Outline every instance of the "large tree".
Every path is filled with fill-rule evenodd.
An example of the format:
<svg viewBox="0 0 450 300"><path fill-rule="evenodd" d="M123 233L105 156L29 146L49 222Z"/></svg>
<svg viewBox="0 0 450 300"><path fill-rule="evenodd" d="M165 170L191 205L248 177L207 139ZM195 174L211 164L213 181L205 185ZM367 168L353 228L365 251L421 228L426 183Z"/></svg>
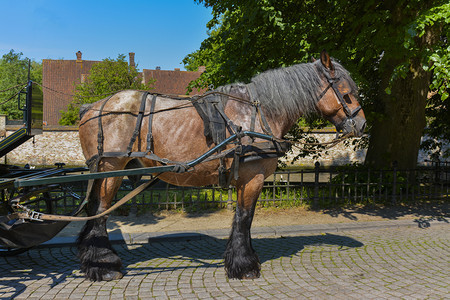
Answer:
<svg viewBox="0 0 450 300"><path fill-rule="evenodd" d="M23 119L23 112L19 110L16 95L26 84L28 79L28 71L30 65L30 79L41 84L42 80L42 64L31 60L23 56L23 53L10 50L11 51L5 54L0 59L0 92L0 114L6 114L9 119ZM11 88L17 86L17 88Z"/></svg>
<svg viewBox="0 0 450 300"><path fill-rule="evenodd" d="M62 116L59 122L62 125L74 125L78 120L79 109L82 104L91 103L102 99L119 91L128 89L145 90L150 90L154 81L150 80L147 84L143 83L138 71L136 67L130 67L127 62L125 55L119 54L117 59L106 58L100 62L93 65L90 71L86 81L76 86L75 89L74 101L68 105L67 111L61 111Z"/></svg>
<svg viewBox="0 0 450 300"><path fill-rule="evenodd" d="M440 102L445 101L448 77L437 71L436 58L448 57L450 50L446 39L449 29L450 17L448 0L414 0L384 1L362 0L311 0L307 1L283 0L245 1L215 0L197 0L196 2L212 7L213 17L208 24L209 36L202 44L199 50L187 56L184 61L188 69L204 64L208 69L196 83L219 85L235 81L247 81L257 73L268 69L306 61L325 48L346 66L361 88L362 102L371 126L369 146L366 162L380 167L389 166L394 160L403 168L415 167L421 138L426 124L425 111L431 78L441 78L441 86L436 87Z"/></svg>

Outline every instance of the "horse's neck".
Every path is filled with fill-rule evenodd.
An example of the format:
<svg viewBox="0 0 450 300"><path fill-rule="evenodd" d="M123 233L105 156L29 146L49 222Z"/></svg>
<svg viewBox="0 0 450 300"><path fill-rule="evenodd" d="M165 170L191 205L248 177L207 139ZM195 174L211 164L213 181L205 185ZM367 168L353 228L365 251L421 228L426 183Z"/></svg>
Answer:
<svg viewBox="0 0 450 300"><path fill-rule="evenodd" d="M295 117L291 114L289 117L286 113L286 111L280 110L276 114L272 113L272 114L268 113L267 109L270 109L270 103L268 108L265 103L261 102L261 107L262 113L265 117L274 136L278 138L282 138L292 127L296 122L304 113L300 111L291 111L295 116ZM252 102L255 101L255 102L259 101L257 94L254 90L253 91L254 87L251 83L246 85L249 97ZM286 92L283 96L291 99L298 97L294 94L290 95ZM287 103L290 101L283 101L286 99L281 99L280 103L277 103L277 105L283 105L283 103Z"/></svg>
<svg viewBox="0 0 450 300"><path fill-rule="evenodd" d="M262 117L266 118L268 124L274 136L278 138L282 138L291 128L302 115L304 113L300 112L295 114L295 118L284 116L271 117L271 114L267 113L263 103L261 105ZM258 98L252 91L251 84L237 84L235 85L229 85L224 87L221 91L222 93L229 94L241 99L245 99L252 102L258 102ZM249 113L247 109L243 109L250 104L248 103L244 103L236 104L238 108L242 108L241 113L245 112ZM293 95L290 97L294 98L297 96ZM264 124L261 124L261 128L265 126ZM243 105L244 107L239 107L239 105ZM290 96L286 95L288 97Z"/></svg>
<svg viewBox="0 0 450 300"><path fill-rule="evenodd" d="M267 121L273 134L276 138L283 138L292 127L294 126L295 122L292 121L287 118L280 117L274 118L267 117ZM300 118L302 114L299 114L298 118Z"/></svg>

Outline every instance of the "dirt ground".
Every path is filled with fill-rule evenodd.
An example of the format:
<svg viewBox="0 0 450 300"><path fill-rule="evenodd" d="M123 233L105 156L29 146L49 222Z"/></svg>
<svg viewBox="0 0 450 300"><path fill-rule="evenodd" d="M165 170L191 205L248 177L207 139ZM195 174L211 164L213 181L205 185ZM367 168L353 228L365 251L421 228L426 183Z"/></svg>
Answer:
<svg viewBox="0 0 450 300"><path fill-rule="evenodd" d="M252 227L277 226L282 226L312 224L321 224L344 223L376 221L415 219L450 219L450 203L448 202L430 203L417 206L377 207L358 207L351 209L338 209L314 211L303 208L290 208L286 209L274 208L257 208L253 222ZM225 210L207 211L199 213L193 213L166 211L140 216L128 216L124 217L110 216L107 225L110 232L119 229L123 233L158 232L183 231L189 231L213 229L230 229L234 211ZM70 236L78 234L84 222L71 222L58 236Z"/></svg>

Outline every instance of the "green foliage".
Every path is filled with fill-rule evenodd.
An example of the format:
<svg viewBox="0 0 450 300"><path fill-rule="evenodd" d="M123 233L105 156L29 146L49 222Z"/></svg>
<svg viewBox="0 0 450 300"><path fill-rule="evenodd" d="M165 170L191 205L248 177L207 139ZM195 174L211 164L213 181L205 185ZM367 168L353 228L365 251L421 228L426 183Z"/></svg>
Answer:
<svg viewBox="0 0 450 300"><path fill-rule="evenodd" d="M143 84L136 68L129 67L125 59L126 55L119 54L117 59L108 58L99 63L95 64L91 69L87 80L83 83L76 86L75 90L74 101L69 104L66 111L61 111L63 117L59 120L60 125L75 125L78 119L79 107L83 104L92 103L102 99L109 95L113 94L122 90L132 89L139 90L148 90L152 88L153 81L147 84Z"/></svg>
<svg viewBox="0 0 450 300"><path fill-rule="evenodd" d="M434 53L430 56L430 60L432 63L431 67L425 66L427 70L433 71L434 76L430 87L433 91L437 91L441 96L442 101L446 100L449 96L450 82L450 45L446 50L440 49Z"/></svg>
<svg viewBox="0 0 450 300"><path fill-rule="evenodd" d="M404 47L409 48L413 48L413 38L418 37L423 38L428 34L433 36L427 38L434 38L433 47L425 49L423 55L428 64L424 64L423 68L428 71L434 72L430 86L430 89L437 92L441 97L442 102L449 97L450 81L450 44L449 46L448 41L450 30L450 3L445 3L440 6L436 6L420 15L416 22L411 25L406 34Z"/></svg>
<svg viewBox="0 0 450 300"><path fill-rule="evenodd" d="M441 156L445 158L450 157L450 149L448 145L450 142L450 128L449 124L450 116L450 105L449 101L450 85L450 46L448 42L450 27L450 3L447 3L433 8L422 15L417 23L416 31L419 36L425 36L427 28L437 28L439 31L439 39L435 44L433 50L426 53L428 64L423 65L425 70L432 72L433 76L431 81L430 88L432 95L428 100L427 107L427 117L428 125L425 131L427 137L422 144L422 148L428 152L433 160L438 160Z"/></svg>
<svg viewBox="0 0 450 300"><path fill-rule="evenodd" d="M4 54L0 60L0 91L8 89L17 85L26 85L28 78L28 68L30 61L27 57L23 58L23 53L10 50L10 53ZM17 97L15 95L19 92L20 87L3 92L0 92L0 114L6 114L9 119L23 119L23 112L18 109ZM42 64L31 60L30 79L41 84L42 80Z"/></svg>
<svg viewBox="0 0 450 300"><path fill-rule="evenodd" d="M264 186L261 193L260 197L256 205L261 208L283 208L300 207L311 208L313 204L312 201L313 193L304 186L290 186L289 190L286 185L285 185L281 182L274 182L275 186Z"/></svg>
<svg viewBox="0 0 450 300"><path fill-rule="evenodd" d="M77 103L73 102L68 105L68 106L66 111L60 111L61 113L61 119L58 121L60 125L67 126L76 124L79 119L79 111L80 105ZM87 102L81 102L84 103L89 103Z"/></svg>
<svg viewBox="0 0 450 300"><path fill-rule="evenodd" d="M194 68L198 65L205 65L207 70L195 83L203 87L212 84L216 86L237 81L246 82L256 74L265 70L308 60L309 43L304 39L304 29L300 22L294 22L302 19L294 13L303 4L292 1L277 1L276 6L272 5L271 1L233 1L233 3L226 1L197 1L213 8L214 17L208 24L209 36L202 44L199 50L187 56L183 62L189 68L192 63Z"/></svg>
<svg viewBox="0 0 450 300"><path fill-rule="evenodd" d="M218 209L227 208L228 190L226 190L215 188L175 188L171 187L166 189L155 189L144 191L135 198L133 204L129 202L121 207L116 213L120 215L127 215L130 211L132 206L135 205L139 214L144 214L148 212L152 212L164 210L180 210L186 212L193 212L211 209ZM120 190L116 196L116 199L120 199L130 192L131 187L127 187L126 189ZM237 198L236 192L234 190L232 196L233 201L235 202Z"/></svg>
<svg viewBox="0 0 450 300"><path fill-rule="evenodd" d="M347 199L347 204L391 204L393 194L397 195L401 193L405 194L407 188L409 194L413 193L413 189L417 188L413 185L407 183L409 175L411 177L409 172L393 170L394 169L382 170L372 170L366 166L362 165L354 164L355 165L343 166L338 169L337 175L333 177L330 183L333 188L333 196L339 199Z"/></svg>
<svg viewBox="0 0 450 300"><path fill-rule="evenodd" d="M449 35L450 11L448 0L410 0L390 1L342 0L296 1L266 0L260 1L196 0L196 2L212 8L213 18L208 24L209 36L201 45L200 49L189 55L183 61L187 68L195 68L199 65L206 65L206 71L192 86L206 87L210 84L216 86L237 81L247 82L251 77L265 70L308 61L311 55L316 56L325 48L351 72L361 91L361 102L370 126L373 121L386 117L386 104L396 84L398 90L403 88L398 81L410 75L415 77L413 66L421 63L423 67L433 75L430 87L441 95L440 101L447 101L449 81L449 45L447 39ZM448 119L435 119L449 127ZM405 91L405 95L422 91ZM397 101L408 101L407 96Z"/></svg>

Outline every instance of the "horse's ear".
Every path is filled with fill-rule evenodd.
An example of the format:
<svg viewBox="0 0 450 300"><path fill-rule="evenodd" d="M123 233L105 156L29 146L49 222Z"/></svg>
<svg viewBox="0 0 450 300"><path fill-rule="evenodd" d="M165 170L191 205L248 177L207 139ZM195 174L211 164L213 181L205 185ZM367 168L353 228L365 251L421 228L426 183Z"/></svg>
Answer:
<svg viewBox="0 0 450 300"><path fill-rule="evenodd" d="M329 54L324 50L321 53L320 58L321 62L326 68L330 70L334 70L334 67L331 61Z"/></svg>

